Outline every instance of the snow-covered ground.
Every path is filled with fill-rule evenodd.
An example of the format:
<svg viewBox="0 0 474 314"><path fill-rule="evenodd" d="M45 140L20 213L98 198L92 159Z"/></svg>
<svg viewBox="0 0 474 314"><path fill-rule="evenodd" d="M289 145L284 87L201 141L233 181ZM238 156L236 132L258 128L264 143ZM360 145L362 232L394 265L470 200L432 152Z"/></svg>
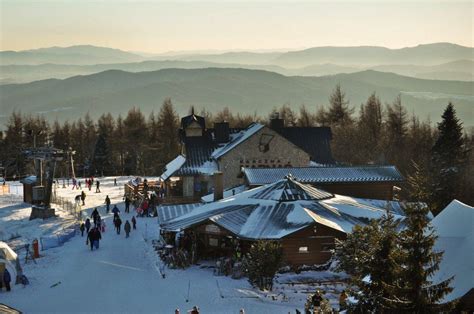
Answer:
<svg viewBox="0 0 474 314"><path fill-rule="evenodd" d="M200 266L194 266L185 270L166 269L166 278L162 278L159 272L159 259L152 246L152 240L157 238L159 233L157 220L153 218L138 218L137 231L132 231L130 239L123 234L117 235L112 228L111 215L105 215L104 196L109 195L113 204L118 204L124 222L131 219L133 213L125 214L123 200L123 184L130 178L118 177L118 186L114 186L112 178L100 178L102 193L95 193L95 187L87 193L85 210L90 213L94 207L99 207L100 214L106 219L107 231L103 233L99 251L91 251L85 243L87 238L77 235L62 246L41 252L42 257L33 263L24 264L24 253L20 252L24 272L30 280L29 286L14 285L10 293L0 292L0 302L17 308L25 313L173 313L177 307L184 313L194 305L198 305L203 313L238 313L242 307L246 313L294 313L297 308L302 311L307 293L319 287L328 291L327 296L336 307L338 293L344 285L320 285L316 282L333 278L335 274L328 272L307 272L299 274L285 274L278 276L274 289L271 293L263 293L251 287L245 279L235 280L228 277L214 276L212 268ZM75 223L74 219L68 214L58 210L59 217L50 219L29 221L30 207L22 202L21 194L0 196L0 239L8 240L13 237L17 237L16 241L31 243L32 239L52 234ZM62 188L62 183L56 190L58 195L72 200L80 193L70 188ZM189 287L189 302L186 302Z"/></svg>

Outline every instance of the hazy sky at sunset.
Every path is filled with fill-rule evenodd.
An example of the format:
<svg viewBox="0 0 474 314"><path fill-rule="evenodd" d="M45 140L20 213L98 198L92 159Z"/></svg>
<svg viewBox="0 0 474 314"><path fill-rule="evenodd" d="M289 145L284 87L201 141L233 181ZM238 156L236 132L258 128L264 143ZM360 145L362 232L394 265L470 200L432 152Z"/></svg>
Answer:
<svg viewBox="0 0 474 314"><path fill-rule="evenodd" d="M473 1L389 1L385 0L371 1L294 1L289 0L273 1L265 0L249 1L169 1L103 0L99 1L77 0L46 1L0 0L1 28L1 50L19 50L43 47L88 44L111 47L135 51L156 52L218 49L222 50L293 49L330 45L336 46L377 45L395 48L433 42L450 42L473 47Z"/></svg>

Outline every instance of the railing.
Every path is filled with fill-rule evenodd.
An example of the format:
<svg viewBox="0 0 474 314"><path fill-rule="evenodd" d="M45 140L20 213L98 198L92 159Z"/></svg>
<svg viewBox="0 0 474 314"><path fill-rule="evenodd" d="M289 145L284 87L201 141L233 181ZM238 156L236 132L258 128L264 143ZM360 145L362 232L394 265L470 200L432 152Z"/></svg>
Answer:
<svg viewBox="0 0 474 314"><path fill-rule="evenodd" d="M82 221L86 219L86 214L82 209L80 203L74 203L70 201L63 197L57 196L55 192L53 192L51 198L51 203L54 204L59 207L59 209L64 211L72 215L78 221Z"/></svg>

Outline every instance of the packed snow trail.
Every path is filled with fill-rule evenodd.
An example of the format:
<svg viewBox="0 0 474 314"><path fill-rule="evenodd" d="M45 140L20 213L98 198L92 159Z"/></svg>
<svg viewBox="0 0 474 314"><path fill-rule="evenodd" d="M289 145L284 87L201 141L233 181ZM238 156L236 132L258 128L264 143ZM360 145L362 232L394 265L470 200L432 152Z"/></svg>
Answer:
<svg viewBox="0 0 474 314"><path fill-rule="evenodd" d="M166 279L162 278L156 267L157 255L145 238L156 237L157 223L155 218L137 218L137 230L132 230L129 238L125 238L123 227L120 235L116 234L112 221L113 214L105 215L105 207L100 207L99 211L106 223L106 232L102 234L99 250L90 251L90 246L86 245L86 236L81 237L79 233L63 246L42 252L44 257L40 258L37 265L27 264L24 271L30 280L30 285L24 288L20 285L14 285L12 293L0 293L0 302L13 306L25 313L173 313L177 307L184 313L194 305L198 305L203 313L238 313L240 308L244 308L247 313L283 313L294 312L295 306L287 303L273 302L267 299L241 298L238 291L242 289L251 289L245 279L233 280L227 277L219 277L222 289L236 297L222 299L215 283L215 278L210 269L201 269L195 266L185 270L166 270ZM122 221L131 220L134 212L124 214L124 203L118 203ZM105 193L97 193L95 205L100 206L99 198L105 199ZM189 285L189 302L186 302ZM115 197L113 204L122 197ZM51 288L57 281L61 283ZM88 203L94 203L90 197Z"/></svg>

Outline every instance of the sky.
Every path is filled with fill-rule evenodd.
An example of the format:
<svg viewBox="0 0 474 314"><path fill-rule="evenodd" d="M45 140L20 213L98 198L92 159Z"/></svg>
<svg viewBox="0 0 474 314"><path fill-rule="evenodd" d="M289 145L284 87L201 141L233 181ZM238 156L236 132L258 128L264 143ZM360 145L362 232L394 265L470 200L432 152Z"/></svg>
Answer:
<svg viewBox="0 0 474 314"><path fill-rule="evenodd" d="M247 0L235 1L223 0L217 1L177 0L173 1L103 0L0 0L0 50L22 50L54 46L68 46L82 44L111 47L131 51L158 53L173 51L242 50L287 50L321 46L347 46L372 45L398 48L436 42L449 42L473 47L473 1L391 1L387 0L369 1L338 1Z"/></svg>

